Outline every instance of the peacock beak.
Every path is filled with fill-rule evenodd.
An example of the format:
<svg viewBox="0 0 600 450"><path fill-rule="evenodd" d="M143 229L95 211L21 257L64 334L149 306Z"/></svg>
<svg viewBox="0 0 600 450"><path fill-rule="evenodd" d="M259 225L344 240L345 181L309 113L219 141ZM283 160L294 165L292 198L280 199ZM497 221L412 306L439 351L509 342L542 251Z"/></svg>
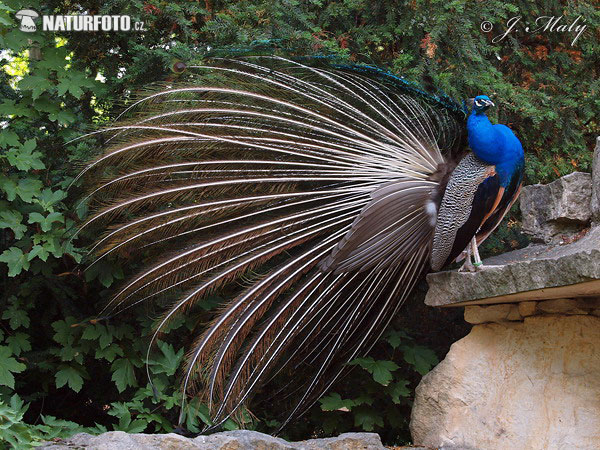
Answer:
<svg viewBox="0 0 600 450"><path fill-rule="evenodd" d="M484 101L486 105L486 106L491 107L495 106L495 104L490 100L484 100Z"/></svg>

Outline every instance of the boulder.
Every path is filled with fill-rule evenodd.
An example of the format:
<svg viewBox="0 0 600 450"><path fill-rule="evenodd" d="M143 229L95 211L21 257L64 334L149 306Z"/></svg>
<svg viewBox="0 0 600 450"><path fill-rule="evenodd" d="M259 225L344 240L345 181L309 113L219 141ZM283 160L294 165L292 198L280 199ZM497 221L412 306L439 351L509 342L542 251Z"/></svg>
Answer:
<svg viewBox="0 0 600 450"><path fill-rule="evenodd" d="M548 243L559 242L579 232L584 224L588 223L591 218L592 184L592 178L590 174L581 172L574 172L546 185L537 184L523 187L520 197L520 203L523 219L522 230L535 241Z"/></svg>
<svg viewBox="0 0 600 450"><path fill-rule="evenodd" d="M591 202L592 218L595 224L600 225L600 135L596 141L596 145L594 153L592 168L592 193Z"/></svg>
<svg viewBox="0 0 600 450"><path fill-rule="evenodd" d="M417 389L410 424L413 441L418 444L436 448L497 450L514 449L586 449L599 448L600 438L600 318L590 315L539 315L524 318L523 322L492 323L474 326L469 335L453 344L445 359L423 378Z"/></svg>
<svg viewBox="0 0 600 450"><path fill-rule="evenodd" d="M79 433L68 439L46 443L38 448L55 450L66 449L125 450L165 449L242 450L315 450L319 449L334 450L383 450L384 448L378 435L374 433L346 433L337 437L294 442L288 442L282 439L254 431L246 430L236 430L192 438L188 438L175 434L130 434L119 431L108 432L95 436L85 433Z"/></svg>

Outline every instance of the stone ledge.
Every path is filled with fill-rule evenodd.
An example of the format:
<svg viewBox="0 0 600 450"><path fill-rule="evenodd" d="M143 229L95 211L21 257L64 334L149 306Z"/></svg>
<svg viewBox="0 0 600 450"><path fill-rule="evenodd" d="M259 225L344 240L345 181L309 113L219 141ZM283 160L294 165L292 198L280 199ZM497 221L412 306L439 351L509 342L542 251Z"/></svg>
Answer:
<svg viewBox="0 0 600 450"><path fill-rule="evenodd" d="M487 259L483 262L487 267L475 273L461 273L456 270L429 274L427 278L429 288L425 301L428 306L464 306L469 305L519 302L560 298L583 297L600 297L600 227L594 227L580 239L567 245L535 245Z"/></svg>
<svg viewBox="0 0 600 450"><path fill-rule="evenodd" d="M43 449L61 450L72 449L125 450L178 449L227 450L252 450L256 449L273 450L315 450L319 449L332 450L385 450L377 433L347 433L332 438L314 439L297 442L289 442L282 439L254 431L246 430L236 430L191 438L187 438L174 433L166 434L130 434L120 431L109 432L96 436L85 433L76 434L70 438L55 442L47 442L38 448Z"/></svg>

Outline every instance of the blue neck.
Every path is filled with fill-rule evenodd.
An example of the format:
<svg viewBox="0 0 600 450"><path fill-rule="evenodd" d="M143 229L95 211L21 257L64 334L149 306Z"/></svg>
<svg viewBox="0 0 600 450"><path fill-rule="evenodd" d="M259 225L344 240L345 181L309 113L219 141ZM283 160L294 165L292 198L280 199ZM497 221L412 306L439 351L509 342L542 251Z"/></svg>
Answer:
<svg viewBox="0 0 600 450"><path fill-rule="evenodd" d="M495 165L502 161L502 155L498 147L496 134L492 124L487 116L482 112L472 112L467 121L468 139L469 145L477 157L488 164Z"/></svg>
<svg viewBox="0 0 600 450"><path fill-rule="evenodd" d="M515 172L523 167L524 161L524 155L522 146L519 140L509 128L503 125L493 125L484 112L479 112L473 111L470 115L467 121L468 142L471 149L475 155L485 163L496 166L496 171L500 178L501 185L506 186L508 185L512 176Z"/></svg>

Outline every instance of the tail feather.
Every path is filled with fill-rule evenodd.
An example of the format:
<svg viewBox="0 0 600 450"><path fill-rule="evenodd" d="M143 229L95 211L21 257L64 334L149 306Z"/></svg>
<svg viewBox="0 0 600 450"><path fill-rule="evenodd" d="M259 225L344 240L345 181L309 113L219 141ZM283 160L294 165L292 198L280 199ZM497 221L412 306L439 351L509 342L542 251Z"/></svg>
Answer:
<svg viewBox="0 0 600 450"><path fill-rule="evenodd" d="M182 387L186 393L206 398L216 425L235 414L263 386L295 373L287 422L302 413L348 368L347 363L370 350L427 267L433 226L427 204L439 196L436 174L445 162L444 155L462 145L464 126L454 111L404 85L372 70L354 70L339 66L313 66L276 57L253 57L236 60L214 60L211 65L192 67L199 77L182 86L167 86L134 102L122 115L120 123L101 131L107 135L108 149L78 175L89 187L85 199L96 211L81 227L100 231L92 250L95 262L114 256L151 261L117 291L104 311L111 314L163 294L173 301L160 320L153 341L164 326L208 294L242 279L255 270L264 275L251 279L215 316L189 350Z"/></svg>

